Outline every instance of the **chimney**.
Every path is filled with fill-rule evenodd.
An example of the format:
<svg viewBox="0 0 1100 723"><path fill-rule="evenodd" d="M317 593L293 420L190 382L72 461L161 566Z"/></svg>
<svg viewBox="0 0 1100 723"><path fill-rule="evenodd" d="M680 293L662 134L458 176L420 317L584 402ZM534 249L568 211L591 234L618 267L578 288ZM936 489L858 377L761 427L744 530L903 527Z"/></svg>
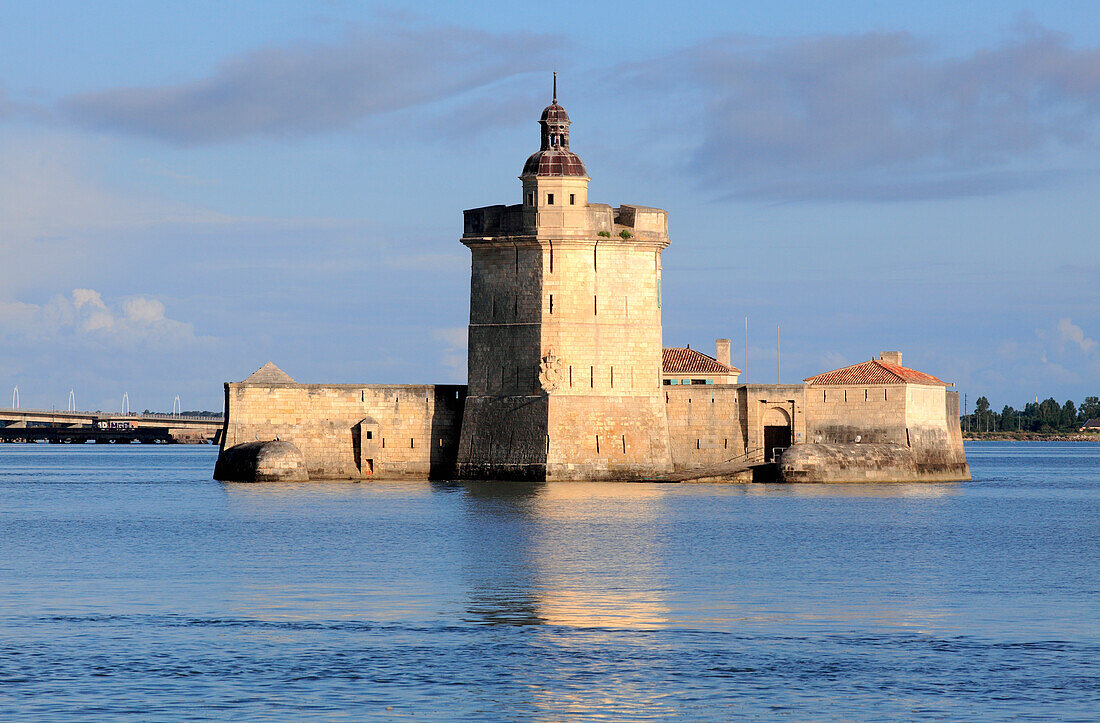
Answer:
<svg viewBox="0 0 1100 723"><path fill-rule="evenodd" d="M880 353L880 360L884 362L898 366L902 366L902 353L899 351L885 351Z"/></svg>
<svg viewBox="0 0 1100 723"><path fill-rule="evenodd" d="M730 339L724 339L720 338L716 340L716 360L727 366L731 366L731 343Z"/></svg>

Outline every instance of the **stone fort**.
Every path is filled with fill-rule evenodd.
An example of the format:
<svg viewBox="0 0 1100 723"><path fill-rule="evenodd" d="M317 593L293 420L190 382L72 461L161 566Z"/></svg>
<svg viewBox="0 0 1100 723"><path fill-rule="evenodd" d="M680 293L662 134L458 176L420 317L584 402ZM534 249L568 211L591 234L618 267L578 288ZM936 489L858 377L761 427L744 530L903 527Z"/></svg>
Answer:
<svg viewBox="0 0 1100 723"><path fill-rule="evenodd" d="M903 366L898 351L788 385L738 384L740 370L730 364L730 340L718 339L713 357L691 348L662 348L662 253L669 244L667 211L647 206L590 203L586 165L570 147L570 118L557 100L540 115L540 148L526 160L521 175L521 203L465 210L462 243L471 250L471 277L467 385L300 384L270 362L242 382L225 384L225 425L215 478L246 481L393 477L550 480L871 481L957 480L970 478L960 433L957 394L938 378Z"/></svg>

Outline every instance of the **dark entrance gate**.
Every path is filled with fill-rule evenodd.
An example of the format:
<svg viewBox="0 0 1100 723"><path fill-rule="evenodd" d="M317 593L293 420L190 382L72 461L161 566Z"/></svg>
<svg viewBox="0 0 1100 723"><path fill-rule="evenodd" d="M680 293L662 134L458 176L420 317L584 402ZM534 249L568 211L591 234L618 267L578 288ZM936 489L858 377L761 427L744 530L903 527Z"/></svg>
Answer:
<svg viewBox="0 0 1100 723"><path fill-rule="evenodd" d="M790 426L764 426L764 443L765 461L769 463L775 462L779 455L787 448L791 446L792 439Z"/></svg>

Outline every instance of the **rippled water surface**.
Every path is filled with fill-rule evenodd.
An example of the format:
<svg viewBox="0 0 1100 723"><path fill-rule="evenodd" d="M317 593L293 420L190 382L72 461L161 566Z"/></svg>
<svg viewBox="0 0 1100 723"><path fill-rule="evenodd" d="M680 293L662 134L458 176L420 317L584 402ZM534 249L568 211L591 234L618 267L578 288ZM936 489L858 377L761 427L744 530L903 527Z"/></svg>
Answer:
<svg viewBox="0 0 1100 723"><path fill-rule="evenodd" d="M493 720L782 718L787 720L984 719L1095 720L1100 713L1100 443L983 443L967 446L975 482L936 485L744 486L571 483L535 485L405 482L226 485L209 480L216 451L210 447L0 445L0 717L35 719L489 719Z"/></svg>

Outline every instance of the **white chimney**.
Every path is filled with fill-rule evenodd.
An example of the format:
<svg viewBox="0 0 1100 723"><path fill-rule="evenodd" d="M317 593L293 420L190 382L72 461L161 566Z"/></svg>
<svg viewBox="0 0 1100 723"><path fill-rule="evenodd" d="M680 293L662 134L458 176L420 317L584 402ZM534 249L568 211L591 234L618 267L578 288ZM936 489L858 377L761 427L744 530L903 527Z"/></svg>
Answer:
<svg viewBox="0 0 1100 723"><path fill-rule="evenodd" d="M731 343L730 339L724 339L720 338L716 340L716 360L727 366L731 366Z"/></svg>

